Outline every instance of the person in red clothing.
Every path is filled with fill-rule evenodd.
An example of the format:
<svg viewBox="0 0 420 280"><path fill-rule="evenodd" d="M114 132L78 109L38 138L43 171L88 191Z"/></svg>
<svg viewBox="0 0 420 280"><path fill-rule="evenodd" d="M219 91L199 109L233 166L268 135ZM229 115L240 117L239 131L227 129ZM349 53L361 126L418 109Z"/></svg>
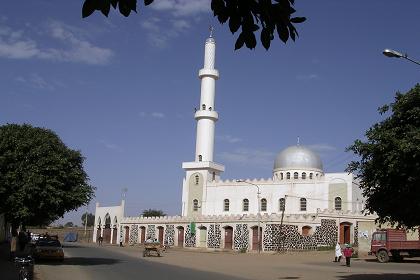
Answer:
<svg viewBox="0 0 420 280"><path fill-rule="evenodd" d="M348 243L347 245L346 243L345 248L343 251L344 256L346 259L346 266L349 267L350 267L350 260L352 255L354 251Z"/></svg>

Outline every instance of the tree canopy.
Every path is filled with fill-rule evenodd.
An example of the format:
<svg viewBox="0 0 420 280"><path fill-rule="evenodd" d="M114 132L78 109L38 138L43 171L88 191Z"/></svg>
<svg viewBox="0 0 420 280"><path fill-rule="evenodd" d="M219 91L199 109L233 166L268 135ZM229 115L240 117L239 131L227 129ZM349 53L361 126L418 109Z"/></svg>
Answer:
<svg viewBox="0 0 420 280"><path fill-rule="evenodd" d="M20 125L14 124L8 124L0 127L0 213L5 213L6 219L14 225L46 225L63 216L66 212L74 210L90 201L94 195L94 188L88 182L88 177L83 168L83 158L80 152L68 148L53 131L47 129L34 127L27 124Z"/></svg>
<svg viewBox="0 0 420 280"><path fill-rule="evenodd" d="M147 210L143 210L143 211L141 215L145 217L155 217L166 216L166 214L161 210L149 209Z"/></svg>
<svg viewBox="0 0 420 280"><path fill-rule="evenodd" d="M255 34L259 30L260 40L265 49L269 49L272 41L277 33L278 38L285 43L291 38L294 42L298 34L294 24L305 22L306 17L291 17L295 13L294 4L295 0L211 0L211 9L214 15L221 24L228 22L230 31L234 34L240 30L239 35L235 44L235 50L241 48L245 45L247 48L252 49L256 47L257 41ZM90 16L94 11L100 11L103 15L108 16L111 8L118 9L121 14L127 17L131 14L131 10L137 13L138 7L137 0L85 0L82 9L82 18ZM155 0L144 0L144 6L150 5Z"/></svg>
<svg viewBox="0 0 420 280"><path fill-rule="evenodd" d="M87 227L92 227L94 225L95 219L95 215L91 213L84 213L81 217L82 225L85 226L85 222L87 222ZM87 216L87 221L86 218L86 214Z"/></svg>
<svg viewBox="0 0 420 280"><path fill-rule="evenodd" d="M388 223L410 229L420 226L420 172L420 85L416 84L414 88L404 94L397 92L394 102L378 109L381 114L390 114L382 121L373 125L366 133L367 141L357 140L347 149L353 152L361 158L350 163L347 170L355 173L360 180L363 193L366 198L366 210L370 213L377 213L379 223Z"/></svg>

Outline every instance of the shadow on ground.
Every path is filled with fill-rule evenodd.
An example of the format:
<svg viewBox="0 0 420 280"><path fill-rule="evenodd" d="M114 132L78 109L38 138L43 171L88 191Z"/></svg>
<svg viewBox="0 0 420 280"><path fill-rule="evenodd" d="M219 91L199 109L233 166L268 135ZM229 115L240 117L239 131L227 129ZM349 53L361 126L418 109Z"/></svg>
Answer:
<svg viewBox="0 0 420 280"><path fill-rule="evenodd" d="M420 276L419 274L392 274L385 273L383 274L361 274L343 275L339 275L337 279L342 280L418 280Z"/></svg>
<svg viewBox="0 0 420 280"><path fill-rule="evenodd" d="M390 262L393 263L415 263L420 264L420 259L416 258L418 259L405 259L401 261L395 261L391 259ZM366 259L363 261L368 262L373 262L380 263L376 260L378 259Z"/></svg>
<svg viewBox="0 0 420 280"><path fill-rule="evenodd" d="M72 265L85 266L106 265L111 265L119 263L123 262L122 261L117 259L103 258L96 258L74 257L65 257L64 261L50 260L40 260L35 263L37 264L56 265L60 266L61 265Z"/></svg>

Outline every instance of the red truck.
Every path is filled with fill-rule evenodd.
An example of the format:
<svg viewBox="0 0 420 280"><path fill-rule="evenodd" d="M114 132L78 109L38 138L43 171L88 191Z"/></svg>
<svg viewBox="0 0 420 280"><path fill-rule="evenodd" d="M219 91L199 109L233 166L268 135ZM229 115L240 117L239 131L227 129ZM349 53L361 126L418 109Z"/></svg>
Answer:
<svg viewBox="0 0 420 280"><path fill-rule="evenodd" d="M407 236L405 230L390 229L383 229L385 230L376 231L372 236L370 255L375 255L378 261L382 263L388 262L391 256L395 261L402 261L404 257L415 257L420 256L420 239L418 240L407 241Z"/></svg>

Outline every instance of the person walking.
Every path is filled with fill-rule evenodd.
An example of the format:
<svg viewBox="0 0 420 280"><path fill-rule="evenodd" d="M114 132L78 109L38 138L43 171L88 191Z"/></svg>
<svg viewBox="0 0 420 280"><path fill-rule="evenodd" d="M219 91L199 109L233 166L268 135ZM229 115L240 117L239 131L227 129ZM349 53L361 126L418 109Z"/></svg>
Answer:
<svg viewBox="0 0 420 280"><path fill-rule="evenodd" d="M14 230L12 232L12 237L10 241L10 260L13 261L16 255L18 241L17 232L18 231Z"/></svg>
<svg viewBox="0 0 420 280"><path fill-rule="evenodd" d="M342 257L342 252L341 247L338 241L335 248L335 257L334 262L340 262Z"/></svg>
<svg viewBox="0 0 420 280"><path fill-rule="evenodd" d="M354 251L353 248L351 248L350 244L346 244L346 246L344 250L343 251L344 256L346 259L346 266L349 267L350 267L350 262L352 255Z"/></svg>

